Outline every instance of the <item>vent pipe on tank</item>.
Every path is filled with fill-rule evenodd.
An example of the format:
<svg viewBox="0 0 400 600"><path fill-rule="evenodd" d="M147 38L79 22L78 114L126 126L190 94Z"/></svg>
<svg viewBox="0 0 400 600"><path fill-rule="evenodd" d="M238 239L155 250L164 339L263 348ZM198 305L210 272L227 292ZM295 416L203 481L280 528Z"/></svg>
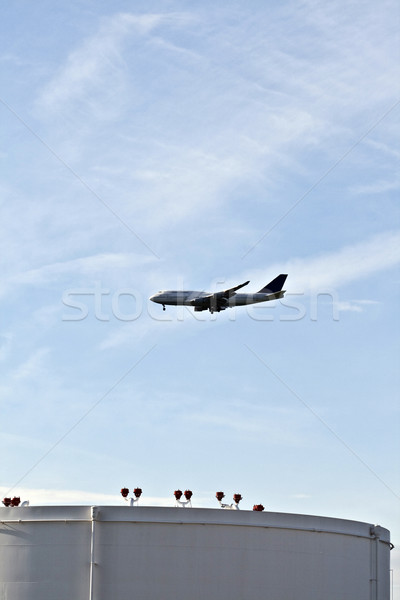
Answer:
<svg viewBox="0 0 400 600"><path fill-rule="evenodd" d="M132 507L138 504L140 498L142 494L142 489L138 487L134 488L133 491L133 496L130 498L128 498L129 494L129 489L125 487L123 488L122 488L120 493L125 500L130 502L130 506Z"/></svg>
<svg viewBox="0 0 400 600"><path fill-rule="evenodd" d="M228 504L222 503L222 500L225 496L224 492L220 491L221 492L216 492L216 497L221 507L221 508L231 510L239 510L239 502L240 502L242 498L241 494L237 493L233 495L233 500L235 501L231 504Z"/></svg>
<svg viewBox="0 0 400 600"><path fill-rule="evenodd" d="M178 507L183 508L187 508L192 507L191 500L193 493L191 490L185 490L184 494L180 489L179 489L174 491L175 501L175 506ZM183 494L186 499L186 501L180 500Z"/></svg>

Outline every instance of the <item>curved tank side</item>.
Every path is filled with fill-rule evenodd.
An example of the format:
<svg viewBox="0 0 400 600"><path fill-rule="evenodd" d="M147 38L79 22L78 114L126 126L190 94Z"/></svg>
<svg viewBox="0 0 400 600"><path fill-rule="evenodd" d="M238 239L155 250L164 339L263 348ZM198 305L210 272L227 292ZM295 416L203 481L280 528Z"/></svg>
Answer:
<svg viewBox="0 0 400 600"><path fill-rule="evenodd" d="M264 512L144 507L71 507L0 508L0 598L7 600L68 600L72 598L95 600L120 600L135 596L143 600L204 600L230 600L234 599L255 600L266 597L272 600L352 600L356 598L372 600L387 600L389 596L389 532L384 528L364 523L323 517Z"/></svg>

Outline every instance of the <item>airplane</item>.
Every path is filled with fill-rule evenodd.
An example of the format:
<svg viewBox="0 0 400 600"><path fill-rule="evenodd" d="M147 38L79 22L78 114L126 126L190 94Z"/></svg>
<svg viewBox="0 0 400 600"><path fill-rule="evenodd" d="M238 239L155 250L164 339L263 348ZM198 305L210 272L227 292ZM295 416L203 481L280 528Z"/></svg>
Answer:
<svg viewBox="0 0 400 600"><path fill-rule="evenodd" d="M152 301L162 305L164 311L166 305L182 305L194 307L194 311L200 311L209 310L211 314L224 310L230 307L240 306L274 300L284 297L285 290L282 290L288 274L280 274L274 279L256 293L235 293L240 289L247 285L249 281L223 291L212 293L197 291L160 291L149 298Z"/></svg>

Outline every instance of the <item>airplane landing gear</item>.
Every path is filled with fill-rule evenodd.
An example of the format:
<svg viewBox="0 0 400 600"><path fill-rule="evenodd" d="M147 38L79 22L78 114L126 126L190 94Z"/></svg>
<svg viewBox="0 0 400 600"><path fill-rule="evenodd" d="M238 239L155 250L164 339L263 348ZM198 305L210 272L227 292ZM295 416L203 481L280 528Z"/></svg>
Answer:
<svg viewBox="0 0 400 600"><path fill-rule="evenodd" d="M163 307L163 311L167 310L166 309L164 304Z"/></svg>

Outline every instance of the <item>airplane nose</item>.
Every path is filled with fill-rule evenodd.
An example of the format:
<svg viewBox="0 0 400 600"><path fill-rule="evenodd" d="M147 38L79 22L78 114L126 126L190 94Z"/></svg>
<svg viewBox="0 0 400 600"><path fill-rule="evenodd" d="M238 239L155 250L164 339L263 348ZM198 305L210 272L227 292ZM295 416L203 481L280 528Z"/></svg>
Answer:
<svg viewBox="0 0 400 600"><path fill-rule="evenodd" d="M159 302L158 298L159 294L152 294L154 295L150 296L149 300L157 303L158 302Z"/></svg>

